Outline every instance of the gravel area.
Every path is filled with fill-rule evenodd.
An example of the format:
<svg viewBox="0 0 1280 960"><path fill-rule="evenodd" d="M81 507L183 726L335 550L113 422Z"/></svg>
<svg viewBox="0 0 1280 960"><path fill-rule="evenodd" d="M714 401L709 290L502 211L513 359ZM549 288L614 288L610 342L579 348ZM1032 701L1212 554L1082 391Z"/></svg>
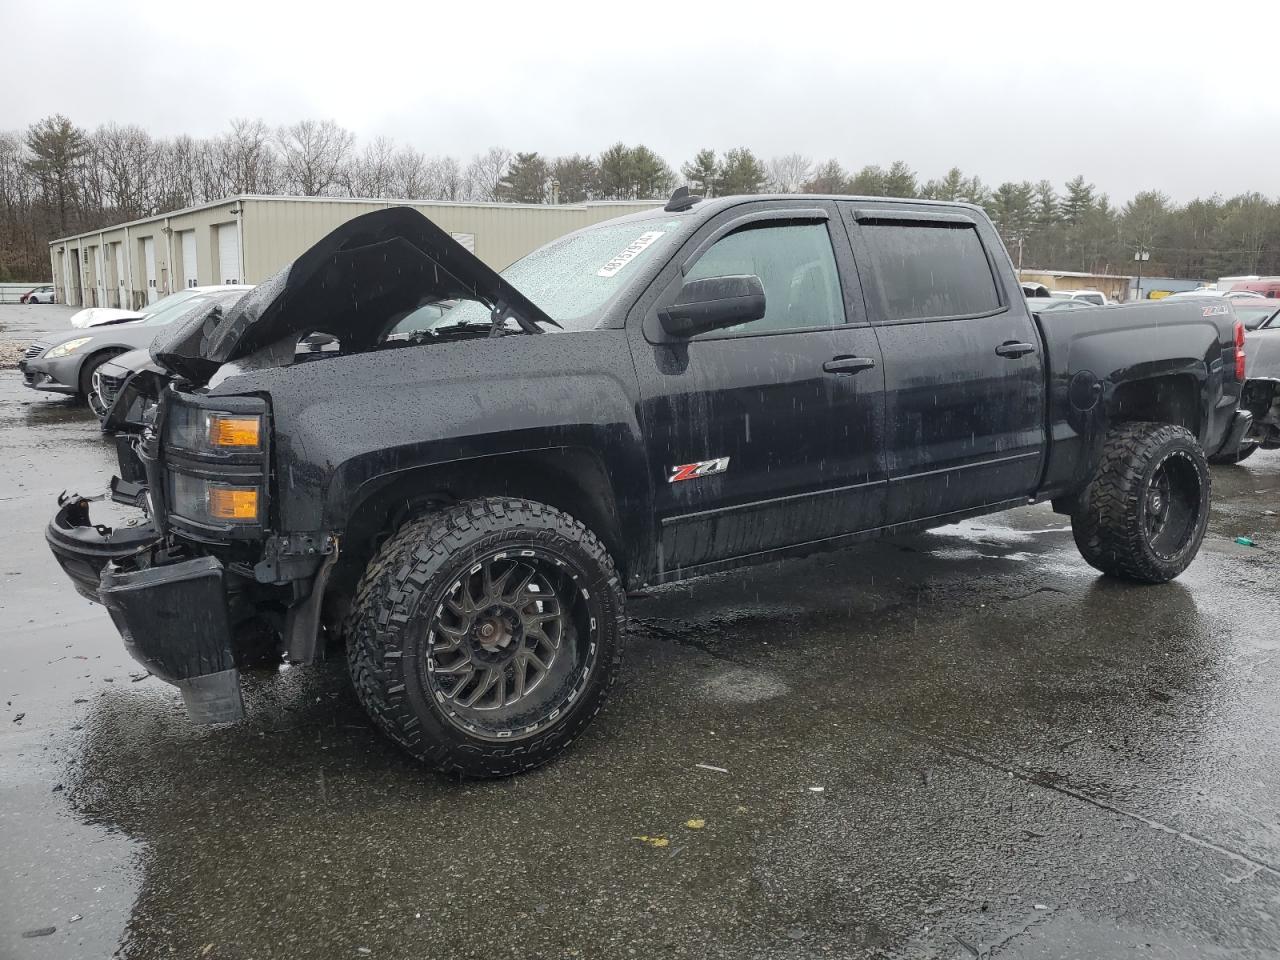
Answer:
<svg viewBox="0 0 1280 960"><path fill-rule="evenodd" d="M32 341L28 340L14 340L2 339L0 343L0 369L14 369L23 351Z"/></svg>

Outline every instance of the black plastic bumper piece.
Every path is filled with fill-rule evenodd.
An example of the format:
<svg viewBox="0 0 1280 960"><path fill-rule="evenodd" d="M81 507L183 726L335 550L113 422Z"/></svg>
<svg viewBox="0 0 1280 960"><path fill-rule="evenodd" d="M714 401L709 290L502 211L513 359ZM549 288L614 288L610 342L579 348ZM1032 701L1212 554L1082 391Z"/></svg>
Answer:
<svg viewBox="0 0 1280 960"><path fill-rule="evenodd" d="M1221 448L1218 452L1221 455L1234 454L1238 452L1242 442L1252 426L1253 420L1253 414L1246 410L1237 410L1234 415L1225 440Z"/></svg>
<svg viewBox="0 0 1280 960"><path fill-rule="evenodd" d="M158 678L178 685L192 721L203 723L231 722L242 718L244 713L232 646L222 563L216 557L200 557L177 563L126 572L112 563L103 570L99 593L132 656Z"/></svg>
<svg viewBox="0 0 1280 960"><path fill-rule="evenodd" d="M159 534L150 522L128 527L111 528L92 524L89 518L89 500L74 496L63 501L57 513L46 528L46 540L57 561L81 595L94 602L101 602L98 592L102 572L109 562L117 562L141 552L159 539Z"/></svg>

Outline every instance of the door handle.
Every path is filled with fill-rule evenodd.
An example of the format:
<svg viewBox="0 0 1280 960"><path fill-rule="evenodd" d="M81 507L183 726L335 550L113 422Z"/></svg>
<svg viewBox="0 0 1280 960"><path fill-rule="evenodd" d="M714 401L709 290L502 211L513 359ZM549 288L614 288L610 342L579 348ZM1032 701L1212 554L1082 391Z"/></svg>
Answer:
<svg viewBox="0 0 1280 960"><path fill-rule="evenodd" d="M1014 341L1007 341L995 348L995 353L1000 356L1008 358L1018 358L1031 353L1035 353L1035 346L1030 343Z"/></svg>
<svg viewBox="0 0 1280 960"><path fill-rule="evenodd" d="M823 370L828 373L851 375L876 366L876 361L872 358L852 356L837 356L823 364Z"/></svg>

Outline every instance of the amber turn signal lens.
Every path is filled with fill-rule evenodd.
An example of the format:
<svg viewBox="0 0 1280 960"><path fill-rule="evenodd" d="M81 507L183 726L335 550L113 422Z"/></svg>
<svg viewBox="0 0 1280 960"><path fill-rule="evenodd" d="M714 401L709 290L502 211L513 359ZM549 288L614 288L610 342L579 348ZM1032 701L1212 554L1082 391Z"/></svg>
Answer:
<svg viewBox="0 0 1280 960"><path fill-rule="evenodd" d="M258 448L260 441L260 429L261 419L257 416L230 416L210 413L208 421L209 442L214 447L227 447Z"/></svg>
<svg viewBox="0 0 1280 960"><path fill-rule="evenodd" d="M258 520L258 490L254 488L211 486L208 489L208 511L211 518L225 520Z"/></svg>

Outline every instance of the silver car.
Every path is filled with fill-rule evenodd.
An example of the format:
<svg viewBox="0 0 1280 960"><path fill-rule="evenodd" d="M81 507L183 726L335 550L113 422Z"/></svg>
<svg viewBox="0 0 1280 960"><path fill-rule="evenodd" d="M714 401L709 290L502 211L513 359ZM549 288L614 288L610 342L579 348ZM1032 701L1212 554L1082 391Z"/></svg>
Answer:
<svg viewBox="0 0 1280 960"><path fill-rule="evenodd" d="M244 286L231 290L205 293L182 299L139 320L128 320L100 325L85 329L67 331L44 338L27 348L18 364L26 386L36 390L73 395L95 402L96 397L92 389L94 373L112 357L132 350L148 348L164 326L198 309L213 305L227 309L253 287Z"/></svg>

